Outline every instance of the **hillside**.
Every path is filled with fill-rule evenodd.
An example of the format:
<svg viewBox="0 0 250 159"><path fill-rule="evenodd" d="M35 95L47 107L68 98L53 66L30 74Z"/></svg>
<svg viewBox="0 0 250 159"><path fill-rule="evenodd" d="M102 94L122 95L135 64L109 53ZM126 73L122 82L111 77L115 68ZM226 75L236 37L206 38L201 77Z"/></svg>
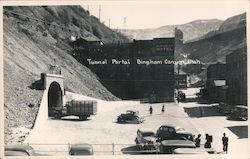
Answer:
<svg viewBox="0 0 250 159"><path fill-rule="evenodd" d="M211 31L217 30L219 28L223 21L216 19L211 19L209 20L196 20L185 24L177 25L168 25L157 28L147 29L142 29L130 30L122 31L122 33L126 35L132 39L141 39L139 40L147 39L151 39L157 37L173 37L174 35L174 30L176 27L184 32L184 42L193 39L200 37Z"/></svg>
<svg viewBox="0 0 250 159"><path fill-rule="evenodd" d="M225 63L225 56L231 53L235 50L239 50L246 51L246 45L247 47L246 38L246 14L241 14L236 16L231 17L224 21L217 31L212 34L211 32L206 35L205 35L200 39L196 41L190 42L185 43L182 47L180 51L181 53L185 52L186 54L190 54L189 58L196 59L198 59L207 64L219 62Z"/></svg>
<svg viewBox="0 0 250 159"><path fill-rule="evenodd" d="M4 131L5 135L5 143L13 143L22 142L28 134L33 124L43 92L38 90L32 89L31 84L40 79L40 73L50 73L50 65L56 65L61 67L64 78L64 83L66 90L106 100L120 100L114 96L105 88L101 85L96 76L90 70L79 63L70 55L72 49L69 44L69 40L72 36L80 36L93 39L99 38L106 43L116 41L128 41L125 37L114 32L102 24L95 18L91 16L79 6L68 6L52 7L4 7L5 10L10 10L13 12L4 12L3 20L4 32L3 38L4 42L4 99L5 127ZM29 15L29 17L21 16L14 13L20 13L24 15Z"/></svg>

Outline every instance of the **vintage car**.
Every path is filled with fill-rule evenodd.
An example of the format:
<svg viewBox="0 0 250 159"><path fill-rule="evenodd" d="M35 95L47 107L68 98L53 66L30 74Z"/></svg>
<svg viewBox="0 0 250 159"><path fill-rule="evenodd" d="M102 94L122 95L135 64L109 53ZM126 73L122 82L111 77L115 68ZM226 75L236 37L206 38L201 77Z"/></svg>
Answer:
<svg viewBox="0 0 250 159"><path fill-rule="evenodd" d="M85 144L78 144L70 145L69 154L69 155L76 156L80 156L91 155L95 154L93 153L93 149L92 145L84 143Z"/></svg>
<svg viewBox="0 0 250 159"><path fill-rule="evenodd" d="M226 103L222 102L220 102L218 106L217 104L217 109L219 113L226 114L230 114L232 111L232 106Z"/></svg>
<svg viewBox="0 0 250 159"><path fill-rule="evenodd" d="M137 111L128 110L127 109L126 114L122 114L118 116L117 121L119 123L130 123L139 124L143 122L144 121L143 117L139 116L139 112Z"/></svg>
<svg viewBox="0 0 250 159"><path fill-rule="evenodd" d="M137 132L137 136L135 140L136 145L138 146L140 150L150 150L152 152L157 151L159 146L158 147L157 139L155 133L151 131L147 131L138 129Z"/></svg>
<svg viewBox="0 0 250 159"><path fill-rule="evenodd" d="M5 148L5 156L44 156L44 155L36 153L34 149L32 149L34 148L26 144L17 144L15 145L6 145Z"/></svg>
<svg viewBox="0 0 250 159"><path fill-rule="evenodd" d="M236 105L234 109L231 114L226 118L229 120L241 120L246 121L248 118L248 107L243 105Z"/></svg>
<svg viewBox="0 0 250 159"><path fill-rule="evenodd" d="M161 141L160 148L160 153L165 154L172 154L175 149L180 148L194 148L196 147L194 143L195 142L189 141L191 140L176 139L174 140L167 140Z"/></svg>
<svg viewBox="0 0 250 159"><path fill-rule="evenodd" d="M159 142L160 141L171 139L183 139L183 140L187 139L193 141L193 134L185 131L185 129L177 126L169 125L164 125L160 126L156 133L156 136Z"/></svg>

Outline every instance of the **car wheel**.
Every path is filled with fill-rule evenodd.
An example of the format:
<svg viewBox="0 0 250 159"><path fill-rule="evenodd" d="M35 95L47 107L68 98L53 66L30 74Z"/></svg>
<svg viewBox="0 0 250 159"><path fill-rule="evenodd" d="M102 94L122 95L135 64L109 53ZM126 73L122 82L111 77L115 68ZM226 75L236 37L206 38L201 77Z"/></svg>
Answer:
<svg viewBox="0 0 250 159"><path fill-rule="evenodd" d="M79 120L81 120L82 121L87 119L87 117L85 116L79 116Z"/></svg>
<svg viewBox="0 0 250 159"><path fill-rule="evenodd" d="M55 119L61 119L61 117L59 113L57 111L55 114Z"/></svg>
<svg viewBox="0 0 250 159"><path fill-rule="evenodd" d="M117 120L118 123L122 123L123 121L119 116Z"/></svg>

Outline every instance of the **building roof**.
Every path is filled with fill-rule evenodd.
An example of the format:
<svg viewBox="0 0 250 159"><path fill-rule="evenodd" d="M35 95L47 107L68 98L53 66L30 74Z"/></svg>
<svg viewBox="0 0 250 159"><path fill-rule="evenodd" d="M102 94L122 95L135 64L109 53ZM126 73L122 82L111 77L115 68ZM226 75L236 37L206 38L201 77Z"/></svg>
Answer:
<svg viewBox="0 0 250 159"><path fill-rule="evenodd" d="M214 86L225 86L226 84L226 80L214 80Z"/></svg>

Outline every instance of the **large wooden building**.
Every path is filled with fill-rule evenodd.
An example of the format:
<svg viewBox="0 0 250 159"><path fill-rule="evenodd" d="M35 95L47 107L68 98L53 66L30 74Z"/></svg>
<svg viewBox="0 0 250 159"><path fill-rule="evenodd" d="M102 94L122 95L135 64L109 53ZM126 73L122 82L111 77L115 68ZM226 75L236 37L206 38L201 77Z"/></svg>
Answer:
<svg viewBox="0 0 250 159"><path fill-rule="evenodd" d="M104 86L115 95L123 99L145 99L151 102L159 102L174 101L174 87L175 83L174 70L174 63L170 63L175 60L174 56L175 42L175 38L155 38L151 40L135 40L130 43L120 43L106 44L95 42L86 43L86 40L80 39L72 43L74 50L73 56L80 62L92 70L97 75Z"/></svg>
<svg viewBox="0 0 250 159"><path fill-rule="evenodd" d="M226 68L227 72L226 81L228 87L227 92L227 103L235 105L236 104L240 104L247 105L247 55L246 51L242 50L244 51L236 51L226 56Z"/></svg>

